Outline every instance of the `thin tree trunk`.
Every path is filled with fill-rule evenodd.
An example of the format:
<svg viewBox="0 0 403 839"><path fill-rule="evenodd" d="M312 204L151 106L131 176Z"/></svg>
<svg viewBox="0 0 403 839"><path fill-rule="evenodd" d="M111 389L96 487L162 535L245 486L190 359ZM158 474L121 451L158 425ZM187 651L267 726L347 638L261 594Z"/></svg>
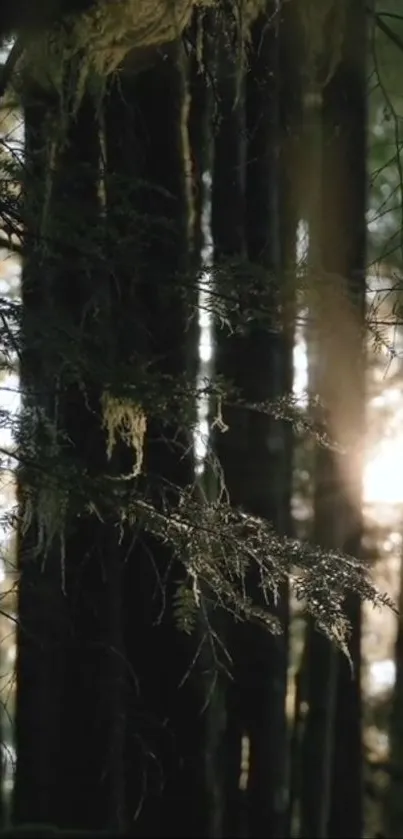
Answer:
<svg viewBox="0 0 403 839"><path fill-rule="evenodd" d="M403 555L402 552L399 606L399 615L395 648L395 655L396 677L393 694L391 714L389 727L390 751L390 757L389 761L390 771L389 781L384 801L383 812L383 822L385 835L391 839L398 839L403 821L403 804L401 795L403 772L403 727L401 710L402 706L403 686Z"/></svg>
<svg viewBox="0 0 403 839"><path fill-rule="evenodd" d="M281 175L280 154L281 132L279 102L280 81L279 44L279 17L274 4L268 3L266 13L258 18L252 26L250 55L246 80L246 112L247 134L246 169L246 233L248 258L252 266L262 270L262 291L266 293L268 322L261 327L255 325L244 342L245 374L242 384L244 397L251 402L261 402L289 394L292 388L292 359L293 333L285 328L286 279L282 272L283 223L288 229L290 218L280 218L280 193ZM250 760L248 797L249 836L285 836L288 801L288 738L286 716L288 649L288 586L283 586L278 603L268 605L281 621L284 633L279 636L264 635L251 627L247 629L249 671L247 692L250 746ZM244 494L242 504L249 510L270 520L281 535L290 532L292 426L252 413L248 420L246 467L243 477ZM270 322L276 309L282 312L277 323ZM254 595L259 596L258 581Z"/></svg>
<svg viewBox="0 0 403 839"><path fill-rule="evenodd" d="M213 132L214 98L211 80L214 66L216 9L195 9L191 34L192 49L188 67L190 101L189 114L189 130L190 154L193 170L194 222L193 231L194 267L196 272L199 307L198 318L199 331L197 343L198 355L198 387L204 389L206 381L211 381L214 374L214 359L211 353L209 358L205 352L212 338L211 317L208 313L211 302L212 281L211 270L212 259L211 226L211 182L214 142ZM225 803L225 770L226 697L227 677L221 651L213 651L210 645L204 645L200 660L200 665L205 677L208 706L205 711L206 720L205 763L207 795L207 835L218 839L223 835ZM202 504L204 499L213 502L218 499L219 486L210 442L208 438L215 416L215 399L209 393L199 402L201 426L207 447L202 473L198 475L198 487ZM208 597L203 607L210 627L221 641L225 641L227 617L221 609L208 607Z"/></svg>
<svg viewBox="0 0 403 839"><path fill-rule="evenodd" d="M214 149L212 187L212 232L214 252L214 268L220 273L214 275L214 291L226 295L232 270L244 257L244 135L245 129L243 99L244 95L243 82L239 77L239 51L240 47L234 27L230 4L223 4L221 14L217 12L214 27L216 50L216 107L214 133ZM245 685L239 646L239 626L228 622L224 632L225 643L232 659L231 672L235 683L226 684L226 726L223 751L224 801L223 835L244 836L245 822L245 795L240 786L242 743L246 728L244 716L244 701L241 695ZM238 475L230 472L230 451L228 447L228 433L236 434L231 419L229 432L223 434L216 426L212 433L212 446L224 468L224 481L232 499L239 491ZM214 336L214 364L216 373L232 378L234 363L234 347L225 331L215 327ZM223 491L219 484L218 491Z"/></svg>
<svg viewBox="0 0 403 839"><path fill-rule="evenodd" d="M213 146L211 129L213 113L213 93L208 76L212 69L211 65L214 53L213 39L214 35L214 12L196 7L193 14L192 22L188 34L190 46L187 71L190 101L189 106L189 128L190 158L192 174L193 212L193 241L196 269L201 267L208 243L206 236L206 213L210 190L207 182L211 175Z"/></svg>

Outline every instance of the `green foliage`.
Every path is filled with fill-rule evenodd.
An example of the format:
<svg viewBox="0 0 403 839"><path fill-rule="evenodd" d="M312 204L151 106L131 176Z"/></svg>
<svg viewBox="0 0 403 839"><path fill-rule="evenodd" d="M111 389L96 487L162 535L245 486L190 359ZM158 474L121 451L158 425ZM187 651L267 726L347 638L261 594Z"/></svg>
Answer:
<svg viewBox="0 0 403 839"><path fill-rule="evenodd" d="M170 545L185 568L192 585L182 584L176 592L176 611L178 622L187 631L191 630L196 612L195 605L202 604L201 616L208 634L209 629L207 615L210 609L221 608L231 614L235 620L252 620L275 634L281 632L281 626L271 613L271 607L284 581L289 581L294 595L314 618L319 629L346 652L350 628L344 612L345 596L352 592L378 606L394 608L391 599L375 590L364 563L339 551L331 551L277 535L269 523L256 517L248 516L224 503L207 504L197 501L192 492L181 494L179 506L169 508L163 513L134 495L121 512L133 526L138 521L158 539ZM259 577L261 593L267 608L262 608L248 594L251 572Z"/></svg>

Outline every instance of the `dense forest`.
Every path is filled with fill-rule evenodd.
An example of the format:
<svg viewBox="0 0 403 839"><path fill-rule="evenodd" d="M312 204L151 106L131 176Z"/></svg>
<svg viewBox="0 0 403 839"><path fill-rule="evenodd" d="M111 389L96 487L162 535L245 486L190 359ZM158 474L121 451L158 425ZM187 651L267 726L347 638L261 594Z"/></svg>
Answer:
<svg viewBox="0 0 403 839"><path fill-rule="evenodd" d="M397 837L403 835L403 629L399 618L403 507L402 391L403 197L402 143L403 11L395 0L22 0L3 0L0 7L0 509L1 593L0 836L117 835L136 837L318 837ZM374 661L393 664L393 678L380 690L373 689ZM374 455L389 444L388 472Z"/></svg>

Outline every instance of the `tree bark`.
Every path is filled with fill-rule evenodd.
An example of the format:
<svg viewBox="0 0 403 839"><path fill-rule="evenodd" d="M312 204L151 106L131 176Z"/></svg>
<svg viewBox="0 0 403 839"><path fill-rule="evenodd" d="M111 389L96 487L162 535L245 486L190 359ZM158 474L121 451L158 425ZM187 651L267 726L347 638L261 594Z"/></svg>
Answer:
<svg viewBox="0 0 403 839"><path fill-rule="evenodd" d="M339 393L342 434L349 452L341 472L345 487L346 520L343 547L346 552L356 556L360 555L362 531L362 440L365 427L365 317L366 295L367 127L367 23L365 2L356 0L349 7L345 28L345 38L342 59L334 76L324 93L324 189L323 196L324 240L323 253L325 270L345 278L345 290L348 300L340 342L344 343L338 359L339 381L344 381L343 395ZM333 787L329 826L329 837L363 836L363 796L362 767L363 761L361 675L361 605L358 598L350 598L346 605L348 618L352 627L350 650L354 671L353 678L347 658L339 653L336 705L336 737L333 762ZM331 205L333 213L326 212Z"/></svg>
<svg viewBox="0 0 403 839"><path fill-rule="evenodd" d="M124 210L117 229L125 248L118 261L117 280L125 307L121 328L138 361L149 364L156 374L169 377L173 385L188 372L189 360L197 355L186 337L190 308L182 292L187 288L190 266L189 158L187 144L187 99L180 45L176 45L165 54L156 55L154 66L135 77L123 76L109 92L105 113L107 177L125 182L130 215L125 218ZM198 638L190 638L177 630L172 599L185 572L170 550L144 531L126 536L126 551L124 613L126 652L133 678L129 693L129 708L126 772L130 807L129 818L131 835L172 837L208 835L206 826L209 816L206 803L204 685L194 661ZM145 498L159 507L166 500L176 503L181 489L194 483L194 462L189 450L189 439L174 415L164 423L149 403L144 467L145 479L139 481ZM116 217L117 208L110 192L108 211ZM138 332L133 333L133 319L141 321Z"/></svg>
<svg viewBox="0 0 403 839"><path fill-rule="evenodd" d="M321 111L322 137L318 206L312 230L310 246L315 252L315 263L311 266L313 288L312 309L316 330L314 387L324 401L328 431L333 439L348 450L347 457L319 448L316 454L314 539L325 548L336 547L354 555L359 555L362 526L362 442L364 423L364 337L366 238L366 113L365 36L366 26L364 5L358 0L349 6L340 61L332 78L323 90ZM304 746L301 836L362 836L362 720L360 678L361 656L361 622L359 601L351 599L345 606L352 625L350 649L354 670L353 678L346 657L334 650L326 639L319 636L312 626L308 629L307 699L309 707L306 723ZM311 165L318 170L317 156Z"/></svg>
<svg viewBox="0 0 403 839"><path fill-rule="evenodd" d="M237 290L242 305L255 313L243 334L224 336L216 332L216 370L237 388L242 400L250 404L262 403L289 392L292 385L292 336L284 328L283 286L281 261L289 243L280 233L280 143L278 21L274 7L268 4L266 12L260 16L252 27L245 82L239 77L240 58L230 43L223 43L221 54L220 122L216 138L213 186L213 233L217 268L229 277L241 267L246 276ZM278 610L272 602L269 607L280 616L285 632L280 638L270 637L251 625L236 625L228 631L228 644L234 663L234 685L228 688L228 712L227 831L236 835L285 836L287 800L287 736L285 710L287 674L287 632L288 592L283 590ZM229 430L215 439L231 503L252 514L263 516L272 522L280 533L288 532L291 483L290 437L284 423L272 421L262 412L239 406L228 407L224 402L224 418ZM240 785L242 743L249 743L249 766ZM252 573L249 580L250 592L259 599L259 582ZM273 328L273 314L275 306L280 313L277 324ZM265 318L261 325L256 318L259 308ZM283 217L288 237L290 220Z"/></svg>
<svg viewBox="0 0 403 839"><path fill-rule="evenodd" d="M49 565L46 577L40 573L40 564L35 557L38 532L35 517L28 527L19 528L17 550L20 576L18 590L17 660L16 664L17 676L15 723L15 741L17 757L13 799L13 820L18 821L46 822L50 808L51 782L52 736L57 725L57 708L55 697L57 690L58 654L51 640L58 625L51 603L51 597L58 605L60 601L60 581L51 580ZM22 277L23 318L22 325L23 343L20 374L24 410L36 411L37 403L44 409L48 408L38 323L41 312L45 311L44 288L41 279L42 248L41 229L44 207L44 196L42 187L46 182L46 174L49 162L46 128L47 108L38 96L25 107L25 149L24 216L26 231ZM27 481L33 484L29 461L22 459L19 471L17 492L22 504ZM40 726L39 721L46 718L46 728Z"/></svg>
<svg viewBox="0 0 403 839"><path fill-rule="evenodd" d="M291 393L293 338L290 298L282 257L289 259L285 241L292 220L285 214L280 217L280 209L286 210L286 195L280 204L280 195L287 187L281 176L280 148L282 143L280 113L280 21L274 4L267 3L266 12L258 17L251 30L251 48L246 83L246 112L247 134L246 169L246 234L248 258L252 267L262 270L268 322L262 326L254 325L246 339L243 354L245 365L243 392L249 402L265 402ZM284 585L277 604L273 602L268 606L281 622L283 634L279 636L264 635L251 626L247 628L249 672L247 696L250 738L249 817L249 836L286 836L286 817L288 805L288 738L286 714L288 651L288 586ZM288 423L252 413L248 419L246 469L243 475L244 496L243 503L248 510L269 519L280 534L289 534L292 472L292 429ZM255 597L259 597L259 585L256 579Z"/></svg>
<svg viewBox="0 0 403 839"><path fill-rule="evenodd" d="M214 292L226 296L232 269L245 257L244 197L245 124L243 79L239 79L239 55L240 45L233 27L230 4L223 4L221 15L217 12L214 24L215 41L216 93L216 103L212 181L212 212L211 217L214 258ZM225 627L224 636L226 647L232 658L231 672L235 683L226 683L226 723L223 752L224 797L223 836L239 836L245 833L245 793L240 787L242 739L246 730L241 696L243 675L238 652L239 627L228 621ZM215 372L230 378L234 367L233 345L228 344L229 339L224 328L214 324L213 333ZM212 446L224 470L223 480L231 496L239 490L238 475L228 474L230 463L226 436L216 427L212 428ZM218 485L217 492L223 488Z"/></svg>
<svg viewBox="0 0 403 839"><path fill-rule="evenodd" d="M116 522L108 509L98 510L99 516L88 511L96 492L91 481L102 481L109 471L101 405L104 371L97 366L104 337L99 329L98 304L104 274L94 258L100 230L99 179L99 130L93 102L86 96L76 118L69 114L65 135L46 162L47 194L44 199L41 236L46 236L46 258L34 269L42 272L34 296L25 294L26 314L35 318L39 295L40 314L44 319L37 352L41 366L35 363L36 346L27 343L26 364L22 371L23 388L30 379L44 396L39 405L53 434L59 433L56 460L53 454L53 473L41 476L34 514L34 527L29 528L30 545L23 537L20 546L19 634L17 676L17 767L14 812L16 822L49 822L61 828L94 830L107 827L117 833L123 826L122 797L122 755L116 754L117 732L122 723L121 678L120 571ZM41 523L48 513L44 506L44 490L61 494L57 514L67 514L47 546L40 541ZM32 544L32 530L36 530L36 546ZM42 455L39 442L35 457ZM26 488L21 474L21 492Z"/></svg>
<svg viewBox="0 0 403 839"><path fill-rule="evenodd" d="M401 574L399 604L399 614L395 647L395 657L396 677L393 694L389 727L390 749L390 772L389 781L384 800L383 813L383 823L386 836L396 839L401 831L403 816L403 807L401 797L401 780L403 776L403 730L401 713L403 689L403 623L402 619L403 595L403 555L401 565Z"/></svg>

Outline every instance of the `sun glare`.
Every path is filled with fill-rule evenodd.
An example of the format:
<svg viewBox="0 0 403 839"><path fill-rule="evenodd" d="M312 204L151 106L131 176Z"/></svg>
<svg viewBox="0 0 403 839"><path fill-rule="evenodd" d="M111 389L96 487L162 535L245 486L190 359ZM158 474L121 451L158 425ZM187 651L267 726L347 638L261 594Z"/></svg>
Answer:
<svg viewBox="0 0 403 839"><path fill-rule="evenodd" d="M364 472L364 498L367 503L391 505L403 504L403 436L384 440L368 460Z"/></svg>

